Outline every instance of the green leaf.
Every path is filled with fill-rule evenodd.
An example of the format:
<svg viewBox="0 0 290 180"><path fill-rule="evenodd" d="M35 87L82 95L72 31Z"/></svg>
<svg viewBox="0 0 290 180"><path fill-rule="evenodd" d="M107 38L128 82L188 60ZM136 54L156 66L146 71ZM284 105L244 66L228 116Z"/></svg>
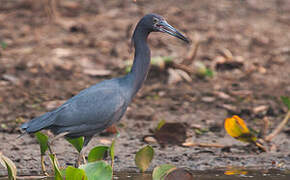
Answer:
<svg viewBox="0 0 290 180"><path fill-rule="evenodd" d="M113 172L111 166L106 163L107 162L101 161L97 161L95 162L91 162L87 164L83 165L80 166L80 169L83 169L85 172L88 180L111 180L112 178L112 174Z"/></svg>
<svg viewBox="0 0 290 180"><path fill-rule="evenodd" d="M82 169L75 168L71 166L68 166L65 171L65 179L70 180L86 180L88 179L86 175L84 170Z"/></svg>
<svg viewBox="0 0 290 180"><path fill-rule="evenodd" d="M161 120L161 122L160 120L156 128L156 131L160 130L161 128L166 122L165 120Z"/></svg>
<svg viewBox="0 0 290 180"><path fill-rule="evenodd" d="M91 162L103 160L105 153L108 151L109 147L105 146L97 146L92 149L90 151L88 155L88 162Z"/></svg>
<svg viewBox="0 0 290 180"><path fill-rule="evenodd" d="M44 134L40 132L36 132L35 135L37 140L40 145L40 147L41 155L45 155L46 150L47 152L48 146L48 137Z"/></svg>
<svg viewBox="0 0 290 180"><path fill-rule="evenodd" d="M132 66L130 65L128 66L126 66L125 71L127 73L129 73L131 70Z"/></svg>
<svg viewBox="0 0 290 180"><path fill-rule="evenodd" d="M148 145L138 151L136 154L135 159L135 163L137 167L142 171L140 172L145 172L148 168L152 160L154 155L154 151L152 147Z"/></svg>
<svg viewBox="0 0 290 180"><path fill-rule="evenodd" d="M5 167L6 167L8 172L8 176L9 180L16 180L16 178L17 170L15 165L9 158L5 156L0 152L0 164L1 164Z"/></svg>
<svg viewBox="0 0 290 180"><path fill-rule="evenodd" d="M208 77L212 78L214 75L214 71L206 67L205 64L199 61L196 61L198 62L194 62L196 63L194 64L197 70L197 75L201 76L202 77Z"/></svg>
<svg viewBox="0 0 290 180"><path fill-rule="evenodd" d="M153 180L163 180L164 178L168 173L169 172L177 168L173 165L169 164L163 164L163 165L155 167L153 171L152 176Z"/></svg>
<svg viewBox="0 0 290 180"><path fill-rule="evenodd" d="M113 170L114 165L115 151L115 144L116 140L114 139L112 142L111 147L110 145L110 150L111 162L111 166Z"/></svg>
<svg viewBox="0 0 290 180"><path fill-rule="evenodd" d="M213 70L212 70L208 68L206 68L205 76L206 74L206 76L211 78L215 75L214 74Z"/></svg>
<svg viewBox="0 0 290 180"><path fill-rule="evenodd" d="M281 99L283 103L287 106L288 110L290 110L290 97L285 96L281 96Z"/></svg>
<svg viewBox="0 0 290 180"><path fill-rule="evenodd" d="M61 175L60 169L59 169L57 160L55 156L56 155L50 154L50 158L54 168L55 180L63 180L62 176Z"/></svg>
<svg viewBox="0 0 290 180"><path fill-rule="evenodd" d="M66 138L68 142L74 146L79 153L80 153L83 147L84 139L83 137L78 137L80 138L76 138L70 139L72 138Z"/></svg>
<svg viewBox="0 0 290 180"><path fill-rule="evenodd" d="M60 171L61 178L62 176L64 180L65 179L66 173L66 169L59 169Z"/></svg>
<svg viewBox="0 0 290 180"><path fill-rule="evenodd" d="M7 47L7 43L3 41L0 43L2 48L2 49L6 49Z"/></svg>
<svg viewBox="0 0 290 180"><path fill-rule="evenodd" d="M170 56L154 56L156 57L152 57L150 63L153 67L154 66L158 67L162 69L166 66L165 65L172 62L174 58ZM125 72L127 72L127 73L131 71L132 65L132 60L126 60L125 63Z"/></svg>

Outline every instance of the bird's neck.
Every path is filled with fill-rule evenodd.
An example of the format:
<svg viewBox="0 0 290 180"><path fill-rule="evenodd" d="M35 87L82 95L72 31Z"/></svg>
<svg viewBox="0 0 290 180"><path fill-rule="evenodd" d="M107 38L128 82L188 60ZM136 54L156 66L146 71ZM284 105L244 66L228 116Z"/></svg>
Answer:
<svg viewBox="0 0 290 180"><path fill-rule="evenodd" d="M131 85L132 91L131 90L132 96L132 97L136 94L141 87L146 78L149 69L150 63L150 50L147 44L147 38L149 34L149 32L148 32L141 27L137 25L132 38L134 44L135 50L134 60L133 65L131 71L128 75L131 81Z"/></svg>

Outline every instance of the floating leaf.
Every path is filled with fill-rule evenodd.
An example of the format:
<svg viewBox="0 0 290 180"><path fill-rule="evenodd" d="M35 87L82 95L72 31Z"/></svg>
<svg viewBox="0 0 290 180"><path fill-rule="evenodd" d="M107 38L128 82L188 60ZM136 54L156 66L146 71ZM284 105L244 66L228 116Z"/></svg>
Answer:
<svg viewBox="0 0 290 180"><path fill-rule="evenodd" d="M109 148L108 146L97 146L92 149L90 151L88 155L88 162L91 162L103 160L104 157Z"/></svg>
<svg viewBox="0 0 290 180"><path fill-rule="evenodd" d="M86 180L88 179L86 175L84 170L82 169L75 168L71 166L68 166L65 171L65 179L70 180Z"/></svg>
<svg viewBox="0 0 290 180"><path fill-rule="evenodd" d="M168 164L163 164L163 165L155 167L153 171L152 176L153 180L160 180L164 179L164 178L168 173L170 171L176 168L174 165Z"/></svg>
<svg viewBox="0 0 290 180"><path fill-rule="evenodd" d="M15 165L9 158L5 156L0 152L0 164L1 164L5 167L6 167L8 172L8 176L9 180L16 180L16 178L17 170Z"/></svg>
<svg viewBox="0 0 290 180"><path fill-rule="evenodd" d="M135 159L135 163L137 167L142 171L140 172L145 172L149 166L152 160L154 155L154 151L152 147L148 145L138 151L136 154Z"/></svg>
<svg viewBox="0 0 290 180"><path fill-rule="evenodd" d="M111 166L106 163L107 162L101 161L95 161L97 162L93 162L83 165L80 166L80 169L83 169L85 172L88 179L89 180L111 180L112 178L112 171L113 173Z"/></svg>
<svg viewBox="0 0 290 180"><path fill-rule="evenodd" d="M285 96L281 96L282 101L287 107L289 111L290 109L290 97Z"/></svg>
<svg viewBox="0 0 290 180"><path fill-rule="evenodd" d="M45 155L45 153L48 148L48 137L44 134L40 132L36 132L35 135L37 140L40 145L40 147L41 155Z"/></svg>
<svg viewBox="0 0 290 180"><path fill-rule="evenodd" d="M63 180L60 170L58 166L58 163L56 158L55 155L51 154L50 153L50 158L54 168L55 180Z"/></svg>
<svg viewBox="0 0 290 180"><path fill-rule="evenodd" d="M257 138L252 132L250 132L246 125L244 121L236 115L232 116L234 117L228 118L225 121L225 122L224 126L228 134L234 138L243 142L253 143L254 142L258 139Z"/></svg>
<svg viewBox="0 0 290 180"><path fill-rule="evenodd" d="M84 139L83 137L78 137L80 138L76 138L70 139L72 138L66 138L68 142L74 146L79 153L80 153L83 147Z"/></svg>

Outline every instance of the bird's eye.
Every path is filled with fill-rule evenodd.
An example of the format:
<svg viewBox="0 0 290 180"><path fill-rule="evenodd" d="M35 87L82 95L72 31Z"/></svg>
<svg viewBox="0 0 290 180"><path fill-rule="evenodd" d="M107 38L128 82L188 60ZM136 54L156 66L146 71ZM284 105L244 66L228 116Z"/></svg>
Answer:
<svg viewBox="0 0 290 180"><path fill-rule="evenodd" d="M159 20L157 18L153 18L153 22L154 24L158 23Z"/></svg>

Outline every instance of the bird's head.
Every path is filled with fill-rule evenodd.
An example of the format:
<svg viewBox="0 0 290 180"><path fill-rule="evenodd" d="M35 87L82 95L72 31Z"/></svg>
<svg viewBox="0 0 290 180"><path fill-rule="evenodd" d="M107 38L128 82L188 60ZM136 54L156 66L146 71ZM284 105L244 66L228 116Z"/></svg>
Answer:
<svg viewBox="0 0 290 180"><path fill-rule="evenodd" d="M188 39L169 24L167 22L163 17L157 14L148 14L144 16L140 22L142 23L143 27L144 27L150 32L160 32L167 33L184 41L188 43L189 43L189 39Z"/></svg>

